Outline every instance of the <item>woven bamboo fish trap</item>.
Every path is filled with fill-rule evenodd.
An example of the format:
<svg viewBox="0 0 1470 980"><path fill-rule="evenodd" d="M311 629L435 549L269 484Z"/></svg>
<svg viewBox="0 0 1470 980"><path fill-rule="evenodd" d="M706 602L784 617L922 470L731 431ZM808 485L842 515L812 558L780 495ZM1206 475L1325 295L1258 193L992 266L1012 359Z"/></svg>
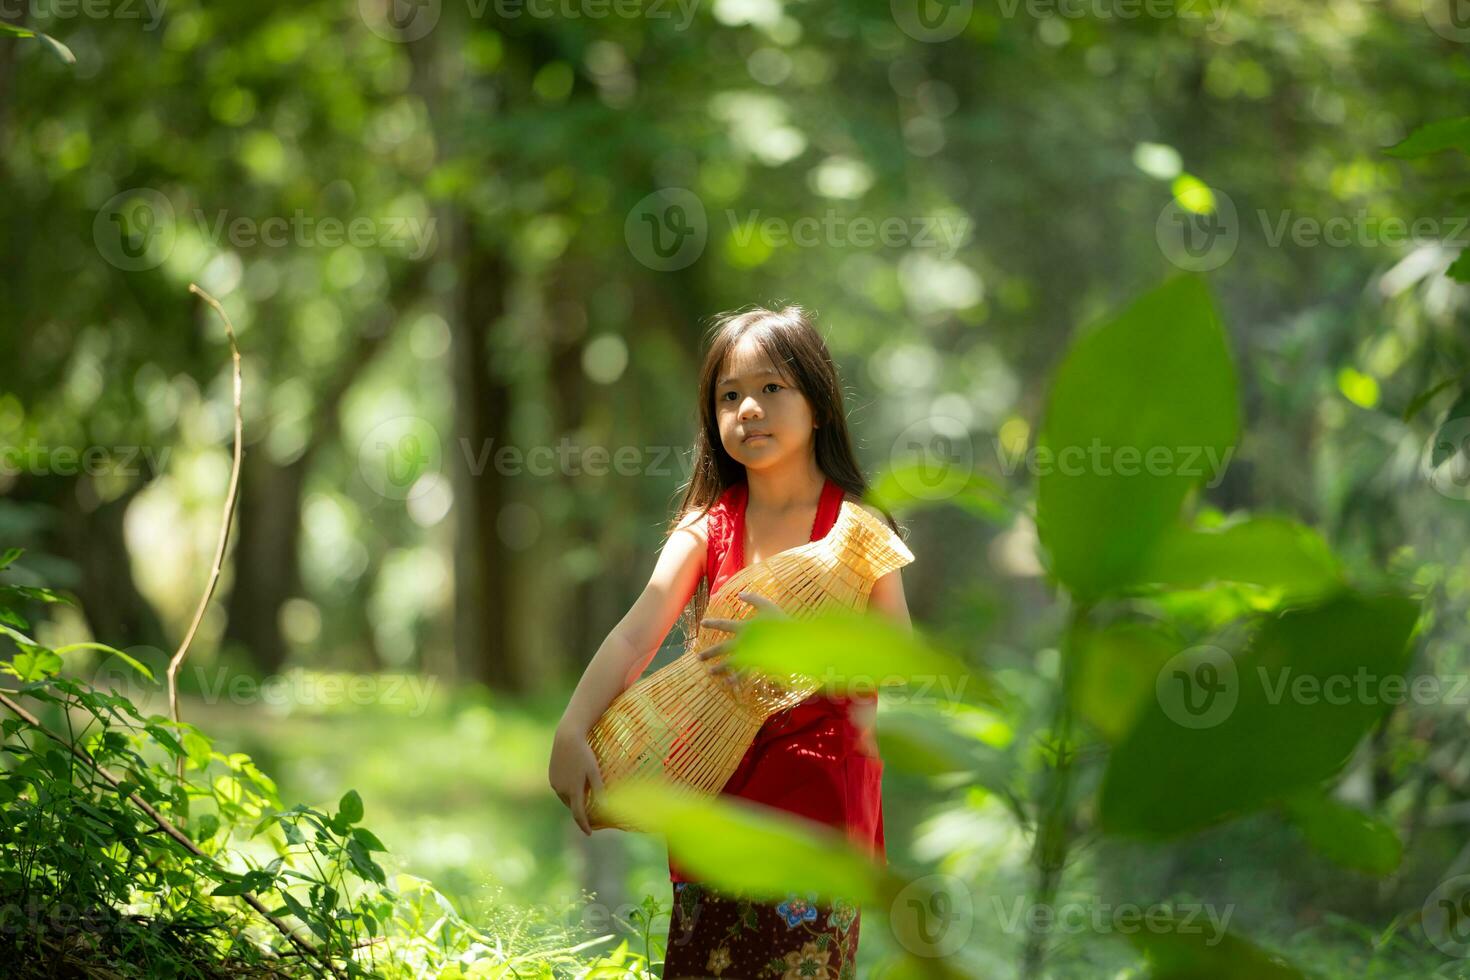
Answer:
<svg viewBox="0 0 1470 980"><path fill-rule="evenodd" d="M731 683L710 674L711 661L701 661L697 654L732 634L700 624L679 658L628 688L615 698L587 735L606 789L630 780L654 780L697 794L717 794L737 768L759 729L771 715L799 704L819 689L811 678L740 672ZM843 502L833 527L823 538L778 553L736 572L708 599L706 617L744 621L755 614L756 609L737 596L747 590L771 599L792 619L808 619L830 610L863 610L878 578L913 561L913 554L889 526L849 500ZM593 827L623 826L599 809L595 794L587 807Z"/></svg>

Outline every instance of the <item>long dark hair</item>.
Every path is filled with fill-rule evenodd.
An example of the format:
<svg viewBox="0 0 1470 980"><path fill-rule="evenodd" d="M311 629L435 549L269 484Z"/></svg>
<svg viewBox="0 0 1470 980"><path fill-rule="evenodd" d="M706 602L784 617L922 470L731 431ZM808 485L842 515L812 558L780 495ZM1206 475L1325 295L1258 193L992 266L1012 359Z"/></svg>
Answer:
<svg viewBox="0 0 1470 980"><path fill-rule="evenodd" d="M856 458L848 429L840 380L826 344L815 325L813 315L800 305L785 305L777 310L755 307L717 315L709 329L698 389L699 425L694 441L691 475L669 525L668 534L694 510L704 515L729 487L746 481L746 469L725 451L719 435L714 398L719 372L733 346L750 335L779 371L786 375L807 399L813 412L816 462L822 473L850 495L862 500L868 493L868 482ZM707 603L707 575L702 577L682 620L687 640L692 640ZM897 532L898 526L884 509L888 522Z"/></svg>

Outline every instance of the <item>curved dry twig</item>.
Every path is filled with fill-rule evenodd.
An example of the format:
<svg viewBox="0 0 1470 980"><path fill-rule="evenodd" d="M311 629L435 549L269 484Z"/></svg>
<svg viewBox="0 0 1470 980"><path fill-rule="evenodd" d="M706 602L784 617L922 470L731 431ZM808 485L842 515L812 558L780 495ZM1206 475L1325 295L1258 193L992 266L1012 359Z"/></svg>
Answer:
<svg viewBox="0 0 1470 980"><path fill-rule="evenodd" d="M242 389L241 359L231 321L219 302L196 284L191 283L188 290L199 296L213 308L224 323L233 361L233 391L234 441L232 471L224 505L223 517L209 578L187 633L169 663L166 674L170 715L175 724L180 721L177 687L177 673L198 630L220 576L237 499L243 452ZM184 760L181 756L178 761L180 779L183 774Z"/></svg>

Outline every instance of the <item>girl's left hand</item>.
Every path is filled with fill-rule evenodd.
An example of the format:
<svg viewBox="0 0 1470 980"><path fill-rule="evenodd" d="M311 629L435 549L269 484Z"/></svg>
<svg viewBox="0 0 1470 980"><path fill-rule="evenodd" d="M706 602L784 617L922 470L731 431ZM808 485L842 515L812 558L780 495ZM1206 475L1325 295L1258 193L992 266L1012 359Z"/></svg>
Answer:
<svg viewBox="0 0 1470 980"><path fill-rule="evenodd" d="M779 605L770 599L750 591L738 593L738 598L757 609L756 616L777 619L789 618ZM719 618L704 618L700 625L737 635L750 620L739 620ZM710 646L698 654L699 659L706 662L727 653L738 636L733 635ZM734 683L737 670L719 661L710 667L711 674L729 683Z"/></svg>

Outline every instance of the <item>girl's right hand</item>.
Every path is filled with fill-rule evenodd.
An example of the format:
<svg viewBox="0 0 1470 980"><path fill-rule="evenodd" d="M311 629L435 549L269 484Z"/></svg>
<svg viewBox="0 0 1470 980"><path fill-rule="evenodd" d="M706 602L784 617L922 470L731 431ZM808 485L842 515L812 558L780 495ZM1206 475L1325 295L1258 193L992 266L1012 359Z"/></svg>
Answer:
<svg viewBox="0 0 1470 980"><path fill-rule="evenodd" d="M563 803L568 806L574 819L585 835L590 835L592 831L586 805L588 786L594 792L602 792L603 784L597 761L584 733L558 726L554 737L548 773L549 783Z"/></svg>

